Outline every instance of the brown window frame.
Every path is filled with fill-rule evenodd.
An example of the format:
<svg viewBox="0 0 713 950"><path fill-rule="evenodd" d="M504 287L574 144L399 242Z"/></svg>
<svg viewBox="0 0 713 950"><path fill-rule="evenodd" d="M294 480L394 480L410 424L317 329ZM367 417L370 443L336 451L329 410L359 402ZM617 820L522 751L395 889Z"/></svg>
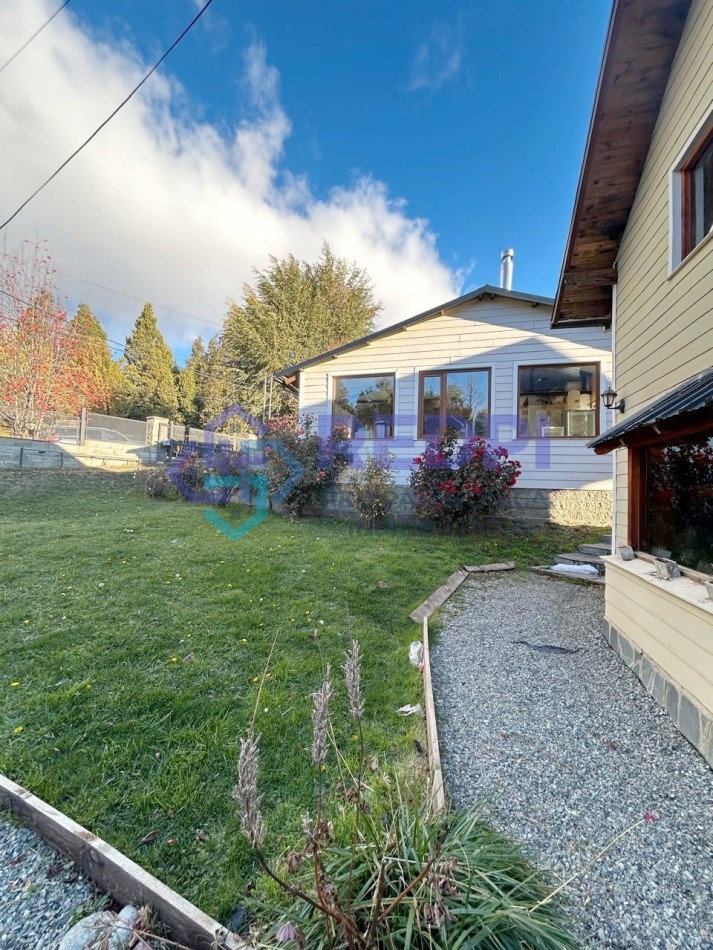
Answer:
<svg viewBox="0 0 713 950"><path fill-rule="evenodd" d="M601 379L601 362L597 360L590 360L586 361L543 363L526 363L517 365L517 384L516 401L517 437L521 438L520 393L520 369L552 368L572 368L590 366L594 366L596 371L594 392L595 432L593 436L564 435L558 436L541 436L536 433L531 433L527 438L538 439L552 439L568 441L578 439L583 439L587 440L597 437L600 433L601 416L600 409Z"/></svg>
<svg viewBox="0 0 713 950"><path fill-rule="evenodd" d="M490 438L490 422L492 402L492 368L481 366L466 366L462 367L450 367L446 369L423 370L419 371L418 435L419 439L431 438L425 434L424 401L424 391L425 377L437 376L441 377L441 406L439 414L439 434L443 435L445 430L446 402L444 395L444 382L448 373L467 372L485 372L488 376L487 390L488 394L488 402L486 415L487 425L483 438Z"/></svg>
<svg viewBox="0 0 713 950"><path fill-rule="evenodd" d="M358 379L391 378L393 385L393 405L391 429L391 435L380 437L374 435L370 436L357 436L358 439L374 441L392 440L396 438L396 372L372 372L368 373L356 373L352 374L348 373L336 374L332 376L331 395L331 413L330 411L331 424L330 429L333 429L335 425L341 424L335 421L335 408L336 388L339 380L348 379Z"/></svg>
<svg viewBox="0 0 713 950"><path fill-rule="evenodd" d="M656 433L650 431L634 437L635 444L628 444L628 468L627 477L628 499L628 543L636 551L642 551L647 542L647 508L646 504L647 494L645 453L649 448L673 443L693 436L707 434L713 427L713 412L707 411L702 414L702 418L686 424L676 423L664 432Z"/></svg>
<svg viewBox="0 0 713 950"><path fill-rule="evenodd" d="M693 174L696 166L703 153L713 144L713 121L710 121L710 126L700 142L679 169L681 192L681 214L680 218L681 230L681 264L708 235L703 236L699 242L695 240L695 218L693 206Z"/></svg>

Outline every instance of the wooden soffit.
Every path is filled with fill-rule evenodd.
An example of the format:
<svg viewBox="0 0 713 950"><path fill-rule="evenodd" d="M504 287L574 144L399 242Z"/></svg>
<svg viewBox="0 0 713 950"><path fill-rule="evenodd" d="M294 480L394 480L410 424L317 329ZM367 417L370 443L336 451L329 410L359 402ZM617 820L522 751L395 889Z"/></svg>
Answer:
<svg viewBox="0 0 713 950"><path fill-rule="evenodd" d="M611 320L611 286L616 280L615 261L647 156L673 61L692 0L615 0L610 21L587 142L552 320L552 325L564 325L573 321L607 323Z"/></svg>

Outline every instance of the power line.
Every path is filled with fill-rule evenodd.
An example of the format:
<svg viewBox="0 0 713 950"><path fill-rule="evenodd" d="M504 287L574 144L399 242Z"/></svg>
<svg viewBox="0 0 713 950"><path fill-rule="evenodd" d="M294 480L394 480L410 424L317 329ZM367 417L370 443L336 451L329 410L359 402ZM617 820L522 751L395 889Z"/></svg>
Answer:
<svg viewBox="0 0 713 950"><path fill-rule="evenodd" d="M205 4L177 38L126 97L83 143L16 209L11 216L0 225L0 230L4 229L68 164L73 160L120 111L143 85L204 14L214 0L206 0Z"/></svg>
<svg viewBox="0 0 713 950"><path fill-rule="evenodd" d="M16 51L0 68L0 73L2 73L27 47L64 8L69 4L70 0L64 0L61 6L34 32L25 43L20 46Z"/></svg>
<svg viewBox="0 0 713 950"><path fill-rule="evenodd" d="M19 297L1 288L0 293L10 298L21 305L38 312L42 314L49 314L52 312L46 308L42 308ZM114 345L107 347L111 350L124 350L126 345L106 337L106 343ZM90 345L102 346L103 341L96 339L86 338L84 342ZM22 322L19 318L11 316L5 318L8 322L12 322L16 327L20 327ZM65 330L58 331L66 336L69 331L69 320ZM0 321L2 316L0 311Z"/></svg>
<svg viewBox="0 0 713 950"><path fill-rule="evenodd" d="M145 303L148 298L135 296L95 282L59 271L56 271L59 275L71 280L74 280L140 303ZM222 325L203 317L181 311L152 302L152 306L160 310L185 317L189 319L197 320L218 328L222 330Z"/></svg>
<svg viewBox="0 0 713 950"><path fill-rule="evenodd" d="M194 368L194 375L226 385L234 384L236 381L218 373L208 373ZM21 305L44 314L51 313L47 308L42 308L0 288L0 293L10 298ZM126 348L126 343L121 343L106 336L106 343L109 350L123 354ZM83 346L103 347L104 341L85 336L82 341ZM11 316L4 318L18 327L22 324L19 318ZM238 372L238 368L223 364L219 369ZM60 332L66 337L69 332L69 323L66 328Z"/></svg>

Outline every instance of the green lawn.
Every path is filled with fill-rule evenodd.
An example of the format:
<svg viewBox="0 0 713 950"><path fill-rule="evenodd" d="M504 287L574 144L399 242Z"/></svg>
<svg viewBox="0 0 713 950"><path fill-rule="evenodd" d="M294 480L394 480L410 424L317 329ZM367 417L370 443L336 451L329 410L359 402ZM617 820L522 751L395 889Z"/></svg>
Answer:
<svg viewBox="0 0 713 950"><path fill-rule="evenodd" d="M239 739L252 713L261 674L273 639L277 637L270 676L261 698L258 727L262 735L262 776L272 852L284 849L298 834L300 817L310 808L314 786L310 763L310 693L318 687L324 662L339 668L351 636L359 638L363 650L367 743L383 762L404 764L421 724L395 716L396 707L420 700L420 676L408 664L408 644L419 632L407 614L460 564L515 559L519 566L546 562L555 551L597 536L600 532L558 529L520 537L510 532L462 539L403 529L372 533L325 519L293 522L274 516L238 542L230 541L205 520L201 506L146 499L134 489L131 477L91 473L0 472L0 631L0 769L107 840L217 918L225 920L255 868L240 834L231 797ZM339 716L335 728L347 745L353 740L345 718ZM141 846L141 837L158 830L155 840ZM327 770L327 786L334 785L338 776ZM231 514L235 522L248 515L239 509ZM335 705L344 699L340 681Z"/></svg>

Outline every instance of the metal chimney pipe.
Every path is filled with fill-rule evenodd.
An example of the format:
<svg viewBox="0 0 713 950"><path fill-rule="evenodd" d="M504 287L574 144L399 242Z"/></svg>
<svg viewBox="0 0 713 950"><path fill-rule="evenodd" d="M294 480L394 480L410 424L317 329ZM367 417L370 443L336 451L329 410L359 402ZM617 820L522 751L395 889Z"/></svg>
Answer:
<svg viewBox="0 0 713 950"><path fill-rule="evenodd" d="M500 281L500 287L507 290L512 290L513 273L514 265L514 250L512 248L501 251Z"/></svg>

